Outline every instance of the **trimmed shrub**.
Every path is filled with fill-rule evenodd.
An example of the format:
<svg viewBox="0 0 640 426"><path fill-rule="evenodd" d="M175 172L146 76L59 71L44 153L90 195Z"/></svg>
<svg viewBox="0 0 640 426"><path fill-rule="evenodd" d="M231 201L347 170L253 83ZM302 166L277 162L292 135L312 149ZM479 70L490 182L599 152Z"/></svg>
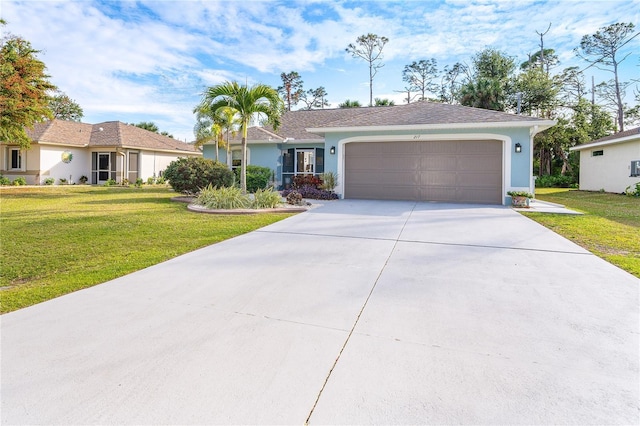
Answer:
<svg viewBox="0 0 640 426"><path fill-rule="evenodd" d="M53 185L55 182L55 178L50 178L52 177L45 179L44 182L45 185Z"/></svg>
<svg viewBox="0 0 640 426"><path fill-rule="evenodd" d="M79 179L79 183L84 185L85 184L88 182L88 177L84 175L82 175Z"/></svg>
<svg viewBox="0 0 640 426"><path fill-rule="evenodd" d="M233 186L234 180L234 174L225 164L208 159L197 157L190 157L188 158L180 158L170 163L163 174L163 178L168 180L170 185L175 191L189 195L197 194L203 189L209 186L220 188Z"/></svg>
<svg viewBox="0 0 640 426"><path fill-rule="evenodd" d="M267 188L267 187L272 176L272 170L267 167L258 166L254 165L247 165L246 178L247 192L254 193L258 190ZM241 169L237 168L234 170L237 182L240 182L240 177Z"/></svg>
<svg viewBox="0 0 640 426"><path fill-rule="evenodd" d="M59 178L59 184L62 185L66 185L67 183L67 179L65 178Z"/></svg>
<svg viewBox="0 0 640 426"><path fill-rule="evenodd" d="M0 186L6 186L11 184L11 182L9 178L5 177L4 176L0 174Z"/></svg>
<svg viewBox="0 0 640 426"><path fill-rule="evenodd" d="M13 184L15 186L22 186L27 184L27 183L24 177L16 177L18 178L14 179Z"/></svg>

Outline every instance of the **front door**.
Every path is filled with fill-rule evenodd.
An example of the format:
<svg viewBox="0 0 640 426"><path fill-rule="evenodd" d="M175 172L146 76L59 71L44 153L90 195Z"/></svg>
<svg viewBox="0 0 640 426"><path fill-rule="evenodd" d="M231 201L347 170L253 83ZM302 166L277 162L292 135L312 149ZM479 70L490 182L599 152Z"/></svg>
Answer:
<svg viewBox="0 0 640 426"><path fill-rule="evenodd" d="M314 171L315 166L314 153L315 149L311 148L312 149L296 149L296 167L295 174L315 174L315 169Z"/></svg>
<svg viewBox="0 0 640 426"><path fill-rule="evenodd" d="M98 167L97 171L98 175L98 184L102 184L106 183L109 179L111 167L110 169L110 153L98 153Z"/></svg>

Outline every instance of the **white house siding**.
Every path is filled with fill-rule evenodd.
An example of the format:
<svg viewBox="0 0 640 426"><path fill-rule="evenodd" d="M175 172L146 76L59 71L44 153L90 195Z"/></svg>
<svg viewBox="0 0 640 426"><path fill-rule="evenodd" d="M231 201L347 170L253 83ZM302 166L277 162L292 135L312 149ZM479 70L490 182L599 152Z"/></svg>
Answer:
<svg viewBox="0 0 640 426"><path fill-rule="evenodd" d="M43 185L46 178L54 178L57 185L60 178L64 178L70 183L79 183L80 176L85 176L89 179L91 166L91 158L90 153L84 148L75 148L65 147L40 145L40 162L39 167L41 171L38 183ZM62 162L62 156L64 152L68 152L72 154L72 160L68 163ZM29 155L36 152L38 150L30 150ZM39 166L35 165L36 169Z"/></svg>
<svg viewBox="0 0 640 426"><path fill-rule="evenodd" d="M0 174L5 177L13 181L16 178L21 177L25 179L28 185L33 185L38 183L40 151L37 148L33 149L35 144L32 144L32 149L28 151L21 150L22 166L21 170L9 170L9 166L10 158L9 153L10 149L17 148L17 146L7 145L2 145L0 151Z"/></svg>
<svg viewBox="0 0 640 426"><path fill-rule="evenodd" d="M580 189L584 190L595 191L603 190L607 192L618 193L624 192L627 187L640 181L640 177L630 177L630 162L640 160L640 140L635 140L627 142L600 146L595 146L589 149L580 150ZM603 155L599 156L593 156L593 151L603 151Z"/></svg>
<svg viewBox="0 0 640 426"><path fill-rule="evenodd" d="M195 155L184 154L186 155L179 155L168 153L145 151L140 151L140 177L145 181L150 177L156 177L160 176L160 173L164 171L171 162L181 157L190 157Z"/></svg>

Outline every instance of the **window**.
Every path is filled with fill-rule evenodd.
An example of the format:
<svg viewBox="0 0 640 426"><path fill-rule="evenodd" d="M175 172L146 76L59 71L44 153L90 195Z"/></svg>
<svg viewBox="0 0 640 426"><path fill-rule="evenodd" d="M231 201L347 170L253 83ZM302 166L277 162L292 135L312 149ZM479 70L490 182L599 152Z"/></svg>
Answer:
<svg viewBox="0 0 640 426"><path fill-rule="evenodd" d="M129 152L128 176L129 182L136 182L139 176L138 172L139 172L139 152Z"/></svg>
<svg viewBox="0 0 640 426"><path fill-rule="evenodd" d="M630 177L636 177L640 176L640 160L636 160L638 161L631 161L630 170Z"/></svg>
<svg viewBox="0 0 640 426"><path fill-rule="evenodd" d="M286 187L291 184L293 176L301 174L316 175L324 173L324 148L290 148L283 152L282 163L282 172L283 186Z"/></svg>
<svg viewBox="0 0 640 426"><path fill-rule="evenodd" d="M231 152L232 164L231 162L232 168L233 169L235 169L242 166L242 151L240 150L232 150Z"/></svg>
<svg viewBox="0 0 640 426"><path fill-rule="evenodd" d="M592 151L592 155L593 157L598 156L603 156L603 150L594 150L596 151Z"/></svg>
<svg viewBox="0 0 640 426"><path fill-rule="evenodd" d="M116 180L116 152L92 152L92 171L91 184L102 184L110 179Z"/></svg>
<svg viewBox="0 0 640 426"><path fill-rule="evenodd" d="M22 170L23 161L22 160L22 154L20 148L9 148L9 165L8 169L11 170Z"/></svg>

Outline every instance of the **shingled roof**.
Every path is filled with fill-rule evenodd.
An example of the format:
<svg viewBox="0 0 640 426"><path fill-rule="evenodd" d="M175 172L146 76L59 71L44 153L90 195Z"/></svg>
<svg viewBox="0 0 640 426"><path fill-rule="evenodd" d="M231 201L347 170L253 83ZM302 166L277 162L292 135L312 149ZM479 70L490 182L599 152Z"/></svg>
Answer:
<svg viewBox="0 0 640 426"><path fill-rule="evenodd" d="M640 140L640 127L636 128L617 133L598 139L586 144L580 145L570 148L571 151L580 151L584 149L588 149L594 147L606 145L610 145L627 142L629 141Z"/></svg>
<svg viewBox="0 0 640 426"><path fill-rule="evenodd" d="M629 137L636 135L640 135L640 127L636 128L613 134L596 140L590 143L596 143L603 142L611 140L624 138Z"/></svg>
<svg viewBox="0 0 640 426"><path fill-rule="evenodd" d="M429 102L428 101L392 106L287 111L283 115L280 126L276 132L269 126L249 128L248 140L252 141L274 139L278 138L282 140L286 138L305 141L323 141L325 132L353 129L364 130L369 129L413 127L446 126L458 127L463 126L474 127L499 126L538 125L544 128L551 127L556 122L527 116L463 106ZM234 142L240 139L240 135L236 135Z"/></svg>
<svg viewBox="0 0 640 426"><path fill-rule="evenodd" d="M144 149L149 150L200 153L194 146L169 137L117 121L112 121L95 124L91 124L54 119L50 121L36 124L32 129L27 129L27 133L34 143L96 147L114 147Z"/></svg>

